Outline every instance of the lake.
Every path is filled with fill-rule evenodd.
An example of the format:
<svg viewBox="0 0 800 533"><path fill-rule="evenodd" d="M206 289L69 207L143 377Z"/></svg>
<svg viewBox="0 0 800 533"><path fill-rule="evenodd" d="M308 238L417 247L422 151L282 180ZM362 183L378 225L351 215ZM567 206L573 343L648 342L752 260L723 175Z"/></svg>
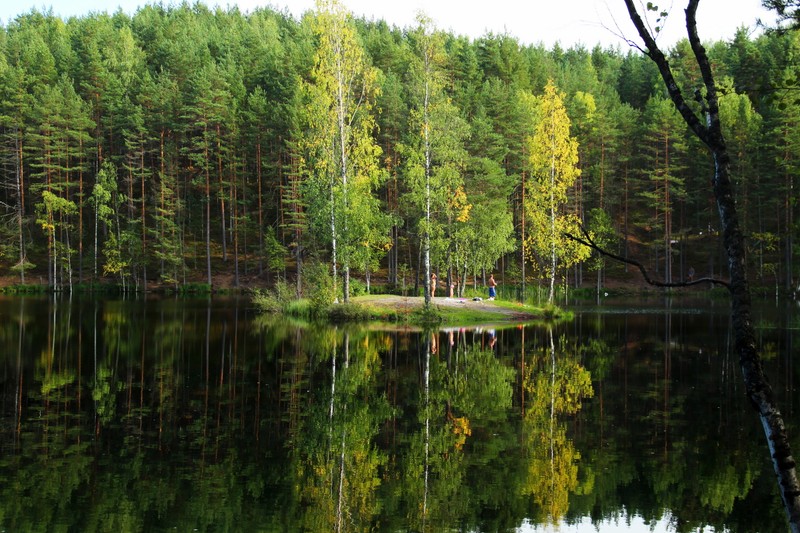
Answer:
<svg viewBox="0 0 800 533"><path fill-rule="evenodd" d="M0 437L0 531L256 531L515 532L652 531L788 531L760 424L747 402L731 334L726 300L656 299L574 306L575 320L557 324L498 324L427 331L367 326L312 326L260 316L246 298L178 299L161 298L119 299L0 296L0 383L2 426ZM753 312L762 356L797 455L800 448L796 359L800 322L797 305L763 302Z"/></svg>

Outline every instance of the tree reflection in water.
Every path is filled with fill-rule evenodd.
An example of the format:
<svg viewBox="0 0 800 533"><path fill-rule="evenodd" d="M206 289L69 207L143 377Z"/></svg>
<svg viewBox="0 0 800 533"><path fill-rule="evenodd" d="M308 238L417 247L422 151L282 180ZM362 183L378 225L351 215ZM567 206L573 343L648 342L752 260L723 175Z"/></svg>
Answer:
<svg viewBox="0 0 800 533"><path fill-rule="evenodd" d="M539 522L556 524L568 513L569 495L576 490L578 483L578 466L580 455L567 435L566 425L561 420L562 415L573 415L580 409L582 400L591 397L593 393L589 372L579 364L577 345L569 349L563 348L557 352L552 326L546 328L547 343L529 355L529 363L522 378L528 399L523 422L524 440L528 453L527 477L521 494L532 497L537 507L535 519ZM562 336L558 345L565 346L567 342Z"/></svg>
<svg viewBox="0 0 800 533"><path fill-rule="evenodd" d="M570 323L418 332L296 324L254 316L245 302L215 300L55 300L47 298L5 298L0 306L0 341L8 348L0 355L2 407L0 526L11 531L39 529L149 531L167 530L372 531L512 530L526 524L601 523L639 515L646 524L659 524L667 517L677 532L708 527L738 531L782 531L786 528L767 462L758 445L758 431L741 399L734 360L727 354L727 318L721 313L585 313ZM775 389L796 395L784 348L797 341L781 321L793 320L788 312L760 319L776 326L762 329L762 342L771 348Z"/></svg>

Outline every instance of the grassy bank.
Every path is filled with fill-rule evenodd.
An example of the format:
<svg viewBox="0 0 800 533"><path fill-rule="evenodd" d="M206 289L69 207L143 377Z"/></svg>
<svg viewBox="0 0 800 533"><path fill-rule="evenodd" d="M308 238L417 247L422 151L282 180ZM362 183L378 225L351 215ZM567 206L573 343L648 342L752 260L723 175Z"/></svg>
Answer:
<svg viewBox="0 0 800 533"><path fill-rule="evenodd" d="M566 316L559 308L540 308L507 301L494 301L447 298L436 298L429 307L425 306L423 298L392 295L363 295L350 298L347 304L341 303L315 308L310 300L281 300L264 293L255 293L254 302L263 312L312 319L319 319L336 323L370 322L417 325L473 325L494 322L507 322L528 321L540 319L556 319Z"/></svg>

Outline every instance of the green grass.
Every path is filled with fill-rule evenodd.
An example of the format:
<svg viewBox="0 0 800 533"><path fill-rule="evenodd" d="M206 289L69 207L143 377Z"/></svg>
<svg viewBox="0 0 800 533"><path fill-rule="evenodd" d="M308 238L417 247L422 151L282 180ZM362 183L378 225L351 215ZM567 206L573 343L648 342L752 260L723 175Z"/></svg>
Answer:
<svg viewBox="0 0 800 533"><path fill-rule="evenodd" d="M350 302L330 305L315 313L310 301L306 299L286 301L261 291L254 291L254 302L264 313L308 320L316 319L334 323L345 323L402 324L422 327L443 325L456 326L466 326L490 323L538 320L563 320L571 318L571 313L566 312L555 306L540 308L506 300L484 301L480 307L467 305L445 305L435 301L428 307L423 306L420 298L412 299L400 298L390 295L368 295L351 297Z"/></svg>
<svg viewBox="0 0 800 533"><path fill-rule="evenodd" d="M43 294L49 291L49 286L37 284L16 284L0 288L0 292L7 294Z"/></svg>
<svg viewBox="0 0 800 533"><path fill-rule="evenodd" d="M402 322L417 325L435 325L439 324L456 325L472 325L490 322L505 321L513 321L514 317L503 311L497 311L471 308L469 306L457 307L438 305L434 301L428 309L420 305L407 307L394 305L390 300L383 304L379 295L361 298L353 298L356 304L366 306L369 310L369 315L374 320L389 322ZM514 311L518 316L545 317L543 310L530 306L508 301L494 301L492 306Z"/></svg>

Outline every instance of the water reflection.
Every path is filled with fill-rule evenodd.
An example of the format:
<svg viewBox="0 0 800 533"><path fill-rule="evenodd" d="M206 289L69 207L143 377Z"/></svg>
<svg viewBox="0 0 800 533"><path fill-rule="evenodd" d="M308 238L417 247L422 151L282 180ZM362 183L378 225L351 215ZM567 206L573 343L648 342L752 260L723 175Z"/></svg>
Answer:
<svg viewBox="0 0 800 533"><path fill-rule="evenodd" d="M553 326L519 325L418 332L304 326L257 317L244 300L69 300L7 298L0 301L2 425L0 465L0 525L7 530L234 531L525 531L615 523L621 531L633 516L642 523L669 530L785 531L785 523L757 422L746 407L736 361L730 358L727 315L712 309L621 312L580 311L573 322ZM791 314L759 315L768 369L789 421L797 398L790 353L797 330L787 326Z"/></svg>
<svg viewBox="0 0 800 533"><path fill-rule="evenodd" d="M548 326L545 333L546 343L543 348L531 354L531 359L522 374L523 386L528 394L528 400L524 405L523 434L527 455L527 478L521 492L524 496L531 496L538 512L532 518L538 522L557 524L566 514L569 507L569 496L578 489L578 469L580 454L567 434L566 424L562 420L564 415L573 415L579 411L583 400L592 396L593 392L590 374L580 363L578 345L569 346L565 337L560 338L557 351L552 326Z"/></svg>

